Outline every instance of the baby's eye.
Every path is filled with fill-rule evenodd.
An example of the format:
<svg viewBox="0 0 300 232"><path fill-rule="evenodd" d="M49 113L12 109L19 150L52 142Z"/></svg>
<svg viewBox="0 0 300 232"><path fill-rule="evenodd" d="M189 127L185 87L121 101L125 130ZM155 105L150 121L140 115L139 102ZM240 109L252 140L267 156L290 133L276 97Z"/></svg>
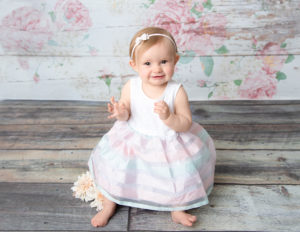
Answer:
<svg viewBox="0 0 300 232"><path fill-rule="evenodd" d="M165 64L167 63L167 60L161 60L163 61L160 63Z"/></svg>
<svg viewBox="0 0 300 232"><path fill-rule="evenodd" d="M143 64L149 66L150 64L150 62L146 62Z"/></svg>

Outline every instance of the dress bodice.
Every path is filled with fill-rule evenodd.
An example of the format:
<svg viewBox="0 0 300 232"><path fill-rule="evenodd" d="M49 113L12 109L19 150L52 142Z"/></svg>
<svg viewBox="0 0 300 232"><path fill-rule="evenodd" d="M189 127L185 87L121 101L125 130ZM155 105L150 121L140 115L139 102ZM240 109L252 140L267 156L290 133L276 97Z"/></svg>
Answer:
<svg viewBox="0 0 300 232"><path fill-rule="evenodd" d="M140 78L134 78L130 80L130 98L131 116L128 122L131 127L141 133L146 135L153 136L166 137L176 133L175 131L166 126L160 118L158 114L154 113L154 103L161 100L165 101L169 107L171 112L174 112L174 104L176 95L181 85L173 80L169 81L161 97L157 99L152 99L147 96L144 92L142 88L142 82Z"/></svg>

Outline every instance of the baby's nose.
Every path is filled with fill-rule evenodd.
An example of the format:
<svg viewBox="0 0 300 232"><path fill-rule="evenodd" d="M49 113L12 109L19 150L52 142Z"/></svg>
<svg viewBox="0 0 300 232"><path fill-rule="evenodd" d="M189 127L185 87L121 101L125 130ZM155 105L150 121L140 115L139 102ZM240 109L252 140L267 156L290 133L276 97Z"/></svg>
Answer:
<svg viewBox="0 0 300 232"><path fill-rule="evenodd" d="M154 70L156 72L160 72L162 69L160 65L155 65Z"/></svg>

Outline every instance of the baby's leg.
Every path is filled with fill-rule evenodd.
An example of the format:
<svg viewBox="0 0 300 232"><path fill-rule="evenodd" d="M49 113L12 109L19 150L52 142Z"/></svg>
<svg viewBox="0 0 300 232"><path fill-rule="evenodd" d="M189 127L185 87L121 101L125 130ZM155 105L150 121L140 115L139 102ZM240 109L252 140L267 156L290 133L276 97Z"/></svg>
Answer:
<svg viewBox="0 0 300 232"><path fill-rule="evenodd" d="M99 212L92 218L91 223L94 227L102 227L106 225L111 217L112 217L115 211L116 207L116 203L113 202L104 197L103 204L103 209Z"/></svg>
<svg viewBox="0 0 300 232"><path fill-rule="evenodd" d="M171 212L172 219L175 223L179 223L185 226L192 226L194 222L198 221L197 220L197 217L193 215L187 213L183 211L175 211Z"/></svg>

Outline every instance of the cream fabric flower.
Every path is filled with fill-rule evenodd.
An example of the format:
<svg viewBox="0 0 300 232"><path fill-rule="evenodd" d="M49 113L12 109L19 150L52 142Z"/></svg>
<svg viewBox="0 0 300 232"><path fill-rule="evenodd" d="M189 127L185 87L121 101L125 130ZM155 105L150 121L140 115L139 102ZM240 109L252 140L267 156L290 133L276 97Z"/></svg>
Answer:
<svg viewBox="0 0 300 232"><path fill-rule="evenodd" d="M103 209L103 196L97 189L96 192L94 202L93 200L90 204L90 206L93 207L91 208L96 207L96 210L99 211Z"/></svg>
<svg viewBox="0 0 300 232"><path fill-rule="evenodd" d="M73 187L71 188L73 192L73 196L82 200L87 202L92 200L95 199L95 194L96 194L94 182L89 172L86 172L86 173L79 176L77 181L75 182Z"/></svg>
<svg viewBox="0 0 300 232"><path fill-rule="evenodd" d="M83 201L87 202L92 201L90 204L91 208L96 207L97 212L98 211L102 210L103 206L102 201L103 203L103 195L97 189L90 173L87 170L87 172L79 176L78 177L77 181L76 181L71 189L73 192L73 196L82 200Z"/></svg>

